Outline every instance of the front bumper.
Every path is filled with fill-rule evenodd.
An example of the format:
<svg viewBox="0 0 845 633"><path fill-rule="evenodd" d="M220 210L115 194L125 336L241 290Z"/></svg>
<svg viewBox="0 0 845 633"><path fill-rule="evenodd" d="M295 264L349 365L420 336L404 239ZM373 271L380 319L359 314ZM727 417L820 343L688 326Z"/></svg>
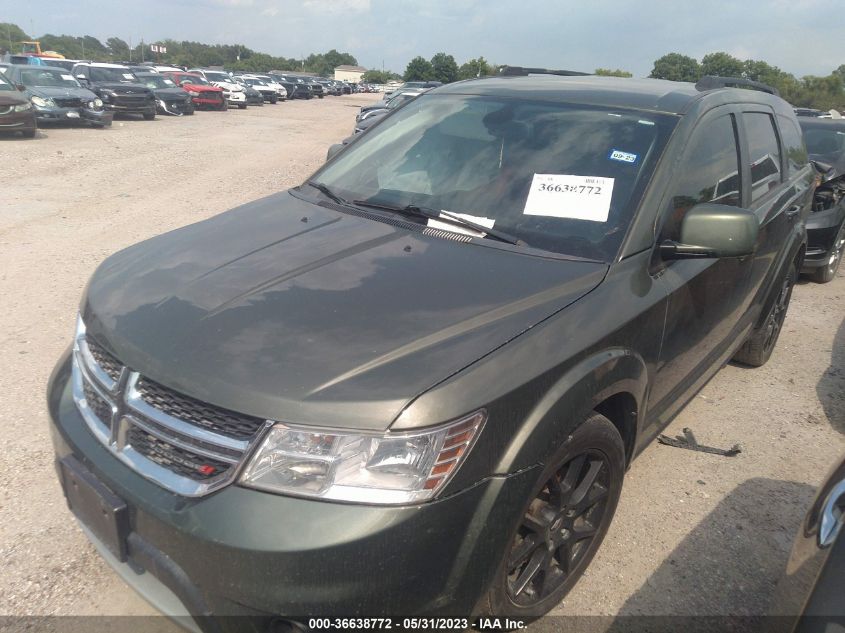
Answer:
<svg viewBox="0 0 845 633"><path fill-rule="evenodd" d="M224 92L224 96L227 101L230 105L234 105L243 104L247 102L246 95L242 92Z"/></svg>
<svg viewBox="0 0 845 633"><path fill-rule="evenodd" d="M78 107L65 107L39 108L35 107L36 119L41 123L60 122L85 122L97 125L109 125L112 121L114 113L106 110L93 110L88 108Z"/></svg>
<svg viewBox="0 0 845 633"><path fill-rule="evenodd" d="M802 266L802 272L809 272L828 263L828 254L832 248L840 226L845 222L845 202L824 211L812 213L807 219L806 223L808 242L808 246Z"/></svg>
<svg viewBox="0 0 845 633"><path fill-rule="evenodd" d="M264 631L273 617L411 615L415 614L469 616L486 592L507 546L508 533L537 475L531 469L509 476L493 477L452 496L422 505L391 507L333 503L275 495L232 485L206 497L188 498L172 494L124 466L90 433L70 395L70 365L67 354L55 369L47 391L52 435L57 460L72 455L129 506L129 532L127 543L129 566L145 570L176 594L191 614L215 616L200 626L209 631Z"/></svg>
<svg viewBox="0 0 845 633"><path fill-rule="evenodd" d="M36 117L31 109L27 111L7 113L9 114L0 115L0 132L5 131L25 131L37 129Z"/></svg>

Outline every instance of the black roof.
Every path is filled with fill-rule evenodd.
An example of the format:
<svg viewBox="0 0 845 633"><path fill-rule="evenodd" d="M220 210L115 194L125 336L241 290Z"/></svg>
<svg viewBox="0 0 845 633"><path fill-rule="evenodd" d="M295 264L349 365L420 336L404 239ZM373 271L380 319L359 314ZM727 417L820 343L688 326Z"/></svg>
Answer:
<svg viewBox="0 0 845 633"><path fill-rule="evenodd" d="M728 103L737 102L761 102L774 104L781 111L786 104L780 98L755 90L725 87L702 91L691 83L654 79L640 79L599 76L563 76L538 74L526 76L497 76L454 83L432 90L438 94L460 94L502 96L560 101L679 114L687 112L693 104L709 95L722 95L716 101Z"/></svg>

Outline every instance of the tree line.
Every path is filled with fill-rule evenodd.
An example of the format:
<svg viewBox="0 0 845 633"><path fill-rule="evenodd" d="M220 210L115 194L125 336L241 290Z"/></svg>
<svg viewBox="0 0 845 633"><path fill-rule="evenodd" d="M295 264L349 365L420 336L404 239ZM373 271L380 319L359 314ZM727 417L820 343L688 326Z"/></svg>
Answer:
<svg viewBox="0 0 845 633"><path fill-rule="evenodd" d="M148 41L131 44L118 37L111 37L102 42L95 37L45 34L39 38L43 50L54 50L72 59L87 59L97 61L139 61L154 59L162 63L191 67L222 66L231 70L259 71L276 70L300 70L323 76L331 76L335 67L341 65L357 65L357 59L351 54L333 49L325 53L313 53L302 59L275 56L255 51L241 44L213 45L189 41L164 40L153 42L166 47L166 54L150 53ZM695 82L705 75L743 77L771 85L793 106L845 110L845 63L825 76L806 76L799 78L762 60L741 60L725 52L708 53L700 60L673 51L656 60L648 77L680 81ZM391 71L369 70L364 74L363 81L379 84L401 79L408 81L439 81L444 83L496 74L501 66L487 61L483 56L471 59L459 66L451 54L439 51L429 59L419 56L412 58L401 75ZM32 39L18 25L0 22L0 52L18 52L20 41ZM627 77L632 73L621 69L596 68L594 74Z"/></svg>
<svg viewBox="0 0 845 633"><path fill-rule="evenodd" d="M222 45L211 45L193 41L159 40L151 43L166 47L167 52L162 54L150 52L150 42L138 42L133 45L118 37L109 37L104 43L95 37L46 34L38 38L43 51L52 50L60 53L70 59L83 59L102 62L143 61L157 61L161 63L190 67L224 66L228 69L249 71L288 70L306 71L321 76L331 76L337 65L357 65L357 60L353 55L333 49L325 53L313 53L303 59L280 57L258 52L240 44ZM20 42L33 39L15 24L0 23L0 53L20 51Z"/></svg>

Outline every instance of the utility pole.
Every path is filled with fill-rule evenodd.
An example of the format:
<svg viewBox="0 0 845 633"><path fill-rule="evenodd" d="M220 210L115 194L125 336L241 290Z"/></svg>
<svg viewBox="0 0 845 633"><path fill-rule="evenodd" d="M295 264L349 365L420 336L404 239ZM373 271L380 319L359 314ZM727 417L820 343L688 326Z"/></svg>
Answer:
<svg viewBox="0 0 845 633"><path fill-rule="evenodd" d="M130 35L129 37L129 62L133 61L132 60L132 39Z"/></svg>
<svg viewBox="0 0 845 633"><path fill-rule="evenodd" d="M141 53L141 59L142 65L144 62L144 52L145 54L144 48L145 44L144 43L143 37L142 36L140 45Z"/></svg>

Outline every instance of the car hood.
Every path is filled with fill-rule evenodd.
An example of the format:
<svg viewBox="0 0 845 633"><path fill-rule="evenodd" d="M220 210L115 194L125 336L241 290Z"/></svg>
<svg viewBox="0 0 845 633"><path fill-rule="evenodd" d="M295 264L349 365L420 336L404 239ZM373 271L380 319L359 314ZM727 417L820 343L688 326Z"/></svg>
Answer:
<svg viewBox="0 0 845 633"><path fill-rule="evenodd" d="M237 92L243 90L243 87L239 84L231 82L221 82L215 81L210 83L212 83L214 87L218 87L224 90Z"/></svg>
<svg viewBox="0 0 845 633"><path fill-rule="evenodd" d="M18 105L29 102L29 100L17 91L10 91L0 90L0 106Z"/></svg>
<svg viewBox="0 0 845 633"><path fill-rule="evenodd" d="M384 431L412 399L590 291L602 281L607 265L534 256L497 248L455 242L325 208L283 192L131 247L105 260L90 280L82 311L89 334L131 368L178 391L213 404L263 418L303 424Z"/></svg>
<svg viewBox="0 0 845 633"><path fill-rule="evenodd" d="M187 100L189 96L186 91L181 88L175 87L171 88L156 88L153 93L160 99L168 101L179 100Z"/></svg>
<svg viewBox="0 0 845 633"><path fill-rule="evenodd" d="M93 86L99 89L105 89L113 91L119 94L133 94L150 92L150 89L144 85L136 83L110 82L92 82Z"/></svg>
<svg viewBox="0 0 845 633"><path fill-rule="evenodd" d="M97 98L95 94L86 88L70 88L47 86L27 86L27 91L30 95L48 98L61 98L66 97L77 98L85 100L92 100Z"/></svg>

